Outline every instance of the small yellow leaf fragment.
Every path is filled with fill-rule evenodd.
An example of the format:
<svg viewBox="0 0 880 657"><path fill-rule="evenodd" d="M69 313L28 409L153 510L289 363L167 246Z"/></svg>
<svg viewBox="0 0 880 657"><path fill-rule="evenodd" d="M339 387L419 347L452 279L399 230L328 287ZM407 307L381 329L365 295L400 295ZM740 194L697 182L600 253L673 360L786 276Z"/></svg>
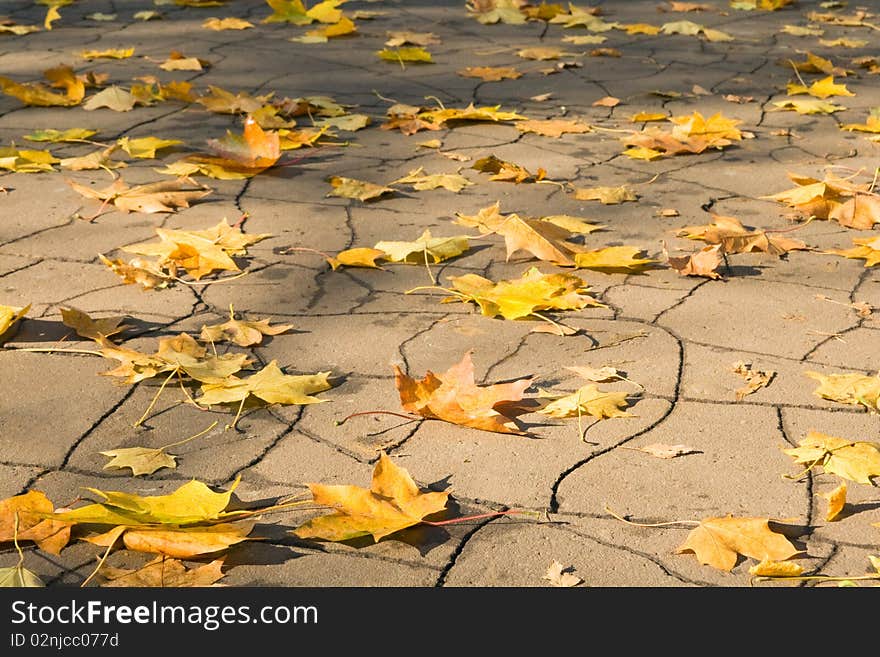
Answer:
<svg viewBox="0 0 880 657"><path fill-rule="evenodd" d="M573 195L576 200L597 200L604 204L617 204L629 201L637 201L639 197L627 184L617 187L576 188L573 191Z"/></svg>
<svg viewBox="0 0 880 657"><path fill-rule="evenodd" d="M735 391L735 397L736 401L740 401L748 395L752 394L759 389L768 385L775 376L776 372L771 370L763 371L753 369L752 364L740 361L734 364L732 371L745 379L745 385Z"/></svg>
<svg viewBox="0 0 880 657"><path fill-rule="evenodd" d="M420 47L403 47L395 49L384 49L376 53L381 59L392 62L430 63L434 63L430 52Z"/></svg>
<svg viewBox="0 0 880 657"><path fill-rule="evenodd" d="M110 49L102 50L83 50L80 54L82 58L89 60L102 58L113 59L123 59L131 57L135 53L135 48L131 47L131 48Z"/></svg>
<svg viewBox="0 0 880 657"><path fill-rule="evenodd" d="M827 493L822 494L828 501L828 506L826 514L826 521L830 522L836 520L839 515L843 510L846 504L847 489L847 485L845 481L841 481L837 487Z"/></svg>
<svg viewBox="0 0 880 657"><path fill-rule="evenodd" d="M327 195L355 199L362 201L368 201L377 199L386 194L392 194L396 192L393 188L375 184L355 179L338 176L333 176L328 181L333 188Z"/></svg>
<svg viewBox="0 0 880 657"><path fill-rule="evenodd" d="M202 23L202 27L216 31L229 30L241 30L255 27L254 24L246 20L234 17L220 18L213 17L206 20Z"/></svg>
<svg viewBox="0 0 880 657"><path fill-rule="evenodd" d="M0 305L0 338L19 320L30 310L31 304L24 307L17 307Z"/></svg>
<svg viewBox="0 0 880 657"><path fill-rule="evenodd" d="M765 560L749 568L749 573L754 576L773 577L794 577L802 575L804 571L803 567L799 564L793 562L783 561L775 561Z"/></svg>

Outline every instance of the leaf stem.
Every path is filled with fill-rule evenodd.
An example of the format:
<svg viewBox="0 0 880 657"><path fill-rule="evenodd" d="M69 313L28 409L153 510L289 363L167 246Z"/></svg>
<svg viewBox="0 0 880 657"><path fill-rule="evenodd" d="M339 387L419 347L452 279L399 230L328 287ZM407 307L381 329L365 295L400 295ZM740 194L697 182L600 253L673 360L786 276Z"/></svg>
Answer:
<svg viewBox="0 0 880 657"><path fill-rule="evenodd" d="M72 353L102 356L105 355L99 351L82 349L43 348L24 348L8 347L9 351L44 353Z"/></svg>
<svg viewBox="0 0 880 657"><path fill-rule="evenodd" d="M434 522L423 520L422 523L432 526L442 526L460 523L462 522L481 519L517 514L523 512L516 510L508 510L506 511L493 512L461 517L448 520Z"/></svg>
<svg viewBox="0 0 880 657"><path fill-rule="evenodd" d="M406 419L412 421L423 419L420 417L415 417L395 412L383 410L372 410L370 411L357 412L347 416L341 420L334 421L336 426L340 426L350 419L355 417L380 414L389 415Z"/></svg>
<svg viewBox="0 0 880 657"><path fill-rule="evenodd" d="M217 425L220 421L214 421L210 426L203 430L185 439L166 445L157 449L163 451L169 448L182 445L195 439L207 433Z"/></svg>
<svg viewBox="0 0 880 657"><path fill-rule="evenodd" d="M173 370L163 382L144 413L133 426L136 427L142 424L156 403L163 390L174 375L178 373L180 368L178 367Z"/></svg>
<svg viewBox="0 0 880 657"><path fill-rule="evenodd" d="M604 510L615 518L627 524L642 527L660 527L678 525L698 526L701 524L697 521L681 520L657 523L640 523L628 520L625 518L615 513L607 506L605 506Z"/></svg>

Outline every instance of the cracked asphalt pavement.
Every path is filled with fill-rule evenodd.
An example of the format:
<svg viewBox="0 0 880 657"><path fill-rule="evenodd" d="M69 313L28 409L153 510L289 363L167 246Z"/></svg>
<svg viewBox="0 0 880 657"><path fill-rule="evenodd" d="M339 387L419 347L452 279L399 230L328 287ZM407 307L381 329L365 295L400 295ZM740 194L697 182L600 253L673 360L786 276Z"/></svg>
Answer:
<svg viewBox="0 0 880 657"><path fill-rule="evenodd" d="M306 482L367 485L380 450L385 450L423 486L452 492L451 515L517 509L526 513L402 532L394 540L341 544L302 541L287 532L315 511L266 516L253 534L265 538L231 548L223 583L234 586L539 586L551 560L572 566L588 587L747 586L752 559L742 559L730 574L699 564L692 554L676 554L687 528L632 526L613 518L605 509L647 523L731 515L785 519L804 528L799 538L805 569L833 575L864 574L878 548L880 511L875 488L851 485L849 517L826 523L821 495L837 485L833 477L812 473L799 481L783 478L797 468L783 452L812 430L855 439L877 439L877 415L819 398L804 371L877 373L880 363L878 314L863 318L847 304L857 301L880 307L880 281L863 263L820 252L874 234L816 220L794 234L818 250L775 257L762 254L728 255L719 281L681 276L667 267L633 275L577 271L606 306L558 315L579 333L569 337L532 332L535 322L489 319L469 304L442 304L436 292L405 293L429 282L424 267L331 270L322 258L287 246L332 252L376 242L464 232L450 221L500 200L503 213L580 215L608 226L584 238L586 246L637 245L652 254L693 252L695 244L674 234L681 226L710 223L711 211L759 228L786 228L785 207L762 197L791 187L787 172L821 177L829 163L844 173L877 168L879 146L838 126L861 121L880 101L880 86L865 71L844 80L853 93L842 113L809 116L771 110L794 75L786 60L810 51L843 63L870 50L832 48L779 31L820 6L807 0L781 12L718 11L689 14L657 13L657 1L598 2L610 22L655 24L688 19L728 32L734 41L712 43L694 36L603 34L621 57L594 57L561 37L586 32L543 23L485 26L468 17L463 2L347 2L346 8L385 12L371 20L358 20L358 35L318 44L289 42L305 28L259 22L271 12L263 1L239 1L203 9L130 1L83 1L64 7L54 29L24 36L0 35L0 73L19 81L37 80L51 65L72 64L77 72L105 72L122 85L141 75L190 80L199 93L214 85L230 90L290 97L325 95L373 118L369 128L339 136L351 144L295 151L298 161L239 182L198 178L215 190L205 200L173 214L105 213L91 223L76 217L97 207L67 186L65 178L101 187L110 183L106 171L0 175L0 304L33 307L0 354L0 497L39 488L59 505L76 499L86 486L156 496L195 478L223 488L241 476L237 494L245 504L305 491ZM321 395L328 404L276 406L244 414L236 430L222 430L230 414L198 411L169 389L141 427L133 428L157 387L120 385L101 374L110 362L90 355L15 351L58 346L88 348L60 322L60 307L73 306L96 316L127 315L126 346L151 350L157 339L224 321L231 303L237 312L291 324L296 328L249 350L258 364L276 360L289 374L332 370L337 385ZM353 412L399 408L391 365L418 377L448 368L472 348L478 382L491 383L532 376L540 387L572 392L579 381L565 366L614 366L645 388L629 407L634 417L586 422L582 441L575 421L525 415L534 437L494 434L431 420L411 422L379 414L336 423ZM247 275L232 282L147 291L121 283L97 256L120 257L119 247L153 238L157 227L199 229L245 214L244 231L273 236L249 248ZM241 117L210 113L200 106L168 102L127 112L22 106L14 97L1 96L0 140L24 147L23 135L36 128L96 128L101 140L152 135L183 140L192 149L241 126ZM419 166L434 174L469 166L416 145L430 138L472 159L493 154L577 187L632 185L640 201L614 205L575 200L562 185L493 182L465 167L461 172L476 184L461 191L405 192L371 203L327 196L333 174L387 184ZM722 150L647 162L625 158L617 130L634 129L629 116L641 110L736 117L755 136ZM553 139L520 132L510 124L473 124L409 136L380 129L390 100L415 105L497 105L532 118L577 117L604 130ZM137 478L103 468L102 450L139 445L158 447L199 432L217 418L221 423L206 436L178 448L179 468ZM518 254L506 262L500 242L488 239L459 258L431 267L437 281L471 271L495 280L517 277L533 264L546 273L558 269ZM51 585L78 585L93 570L97 549L80 541L56 557L28 548L25 564ZM376 58L389 29L436 33L433 65L401 65ZM778 372L770 385L736 402L736 361ZM545 76L554 63L520 60L517 49L540 45L565 47L575 65ZM524 77L495 83L460 77L455 71L470 65L519 67ZM204 72L164 72L157 67L173 49L212 62ZM2 11L19 24L41 24L46 7L8 0ZM663 461L632 449L653 443L688 444L699 453ZM137 160L120 172L129 184L160 181L157 161ZM200 26L208 16L250 18L254 29L214 32ZM79 50L135 46L136 56L123 60L83 60ZM828 26L825 37L876 38L863 28ZM88 144L57 144L50 149L60 158L89 153ZM116 566L142 563L144 557L120 550L108 560ZM136 22L135 11L161 10L164 20ZM92 12L117 13L114 22L89 21ZM622 100L613 109L592 104L606 95ZM15 550L3 548L0 565L15 564ZM725 94L754 97L742 105L724 100ZM620 382L601 386L633 392L632 384Z"/></svg>

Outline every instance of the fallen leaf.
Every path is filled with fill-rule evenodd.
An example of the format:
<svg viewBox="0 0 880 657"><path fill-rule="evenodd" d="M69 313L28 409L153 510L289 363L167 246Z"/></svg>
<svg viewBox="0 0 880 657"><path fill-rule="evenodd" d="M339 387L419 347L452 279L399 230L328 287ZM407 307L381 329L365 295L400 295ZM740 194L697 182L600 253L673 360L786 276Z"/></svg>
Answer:
<svg viewBox="0 0 880 657"><path fill-rule="evenodd" d="M845 38L840 38L832 40L820 39L819 42L822 46L831 47L861 48L869 44L869 42L865 40Z"/></svg>
<svg viewBox="0 0 880 657"><path fill-rule="evenodd" d="M692 454L701 453L701 451L683 444L671 445L659 443L652 444L639 447L624 447L627 449L644 452L658 458L665 459L670 459L685 455Z"/></svg>
<svg viewBox="0 0 880 657"><path fill-rule="evenodd" d="M577 417L582 415L595 417L600 419L623 417L631 417L633 415L621 409L627 408L627 393L600 390L597 385L592 383L583 386L573 393L561 396L543 390L539 392L539 397L552 399L552 401L536 412L556 418L566 418Z"/></svg>
<svg viewBox="0 0 880 657"><path fill-rule="evenodd" d="M550 565L542 579L549 580L550 584L555 587L574 587L585 581L571 572L572 568L566 568L559 562L554 560Z"/></svg>
<svg viewBox="0 0 880 657"><path fill-rule="evenodd" d="M781 110L790 110L802 114L829 114L847 109L846 107L829 102L814 98L799 100L790 100L774 101L772 104Z"/></svg>
<svg viewBox="0 0 880 657"><path fill-rule="evenodd" d="M778 236L771 232L759 230L749 230L736 218L712 214L713 223L707 225L689 226L679 230L678 235L691 239L700 240L710 244L717 244L721 246L724 253L737 253L762 252L774 255L783 255L792 250L804 250L809 248L804 242L782 236Z"/></svg>
<svg viewBox="0 0 880 657"><path fill-rule="evenodd" d="M566 43L570 43L574 45L596 45L601 44L607 41L607 37L600 35L580 35L576 36L566 36L561 40Z"/></svg>
<svg viewBox="0 0 880 657"><path fill-rule="evenodd" d="M41 549L52 554L59 554L69 541L70 535L70 527L68 523L45 518L45 514L52 514L54 506L44 493L36 490L31 490L23 494L0 500L0 542L25 541L32 541Z"/></svg>
<svg viewBox="0 0 880 657"><path fill-rule="evenodd" d="M283 22L291 23L295 25L306 25L314 22L314 17L307 15L306 9L301 0L266 0L266 2L273 11L271 15L263 19L262 23Z"/></svg>
<svg viewBox="0 0 880 657"><path fill-rule="evenodd" d="M536 182L542 180L547 173L540 167L534 175L522 166L515 163L502 160L493 155L490 155L486 157L478 159L470 168L483 173L491 173L490 180L496 181L511 182L518 184L524 182Z"/></svg>
<svg viewBox="0 0 880 657"><path fill-rule="evenodd" d="M447 237L433 237L429 229L426 229L421 236L414 241L410 242L381 241L374 245L374 249L384 252L383 258L395 262L417 264L438 263L459 255L470 249L467 235L459 235Z"/></svg>
<svg viewBox="0 0 880 657"><path fill-rule="evenodd" d="M698 276L714 279L720 279L721 275L716 272L722 261L720 244L703 247L700 251L688 256L667 256L667 264L681 275Z"/></svg>
<svg viewBox="0 0 880 657"><path fill-rule="evenodd" d="M518 50L516 53L520 58L542 61L559 59L561 57L572 54L564 51L560 48L552 47L534 47Z"/></svg>
<svg viewBox="0 0 880 657"><path fill-rule="evenodd" d="M208 85L209 93L201 95L195 101L211 112L235 114L241 113L249 114L258 110L269 102L273 94L269 94L262 96L252 96L244 92L234 94L219 87Z"/></svg>
<svg viewBox="0 0 880 657"><path fill-rule="evenodd" d="M180 140L172 139L165 139L149 136L148 137L136 138L123 137L117 140L119 147L131 156L140 159L152 159L156 157L156 151L178 145L184 143Z"/></svg>
<svg viewBox="0 0 880 657"><path fill-rule="evenodd" d="M352 20L345 16L341 16L340 21L326 25L320 28L307 31L306 37L317 37L327 39L350 35L356 33L357 29L356 25Z"/></svg>
<svg viewBox="0 0 880 657"><path fill-rule="evenodd" d="M246 540L255 523L247 521L223 522L253 515L255 511L225 511L238 480L224 493L215 493L202 482L193 479L168 495L152 496L139 496L117 491L103 491L91 488L86 489L105 501L62 512L53 513L50 519L66 523L111 526L110 530L102 534L86 536L83 540L107 548L116 543L121 537L126 548L137 551L151 552L184 559L219 551Z"/></svg>
<svg viewBox="0 0 880 657"><path fill-rule="evenodd" d="M531 385L532 379L522 379L509 383L480 386L475 383L471 352L467 351L461 361L439 376L428 369L423 379L417 380L405 375L398 366L394 364L395 384L404 410L431 419L440 419L451 423L492 432L525 435L513 418L526 411L515 404L522 400L524 392Z"/></svg>
<svg viewBox="0 0 880 657"><path fill-rule="evenodd" d="M835 84L833 75L829 75L828 77L815 81L808 88L805 84L791 83L787 84L787 91L788 95L808 94L817 98L824 99L834 96L855 96L855 94L849 91L845 84Z"/></svg>
<svg viewBox="0 0 880 657"><path fill-rule="evenodd" d="M556 119L548 120L526 120L517 122L515 127L522 132L533 133L543 136L559 138L564 134L579 134L588 133L593 131L592 127L588 124L578 120Z"/></svg>
<svg viewBox="0 0 880 657"><path fill-rule="evenodd" d="M179 51L172 50L168 59L167 59L158 66L163 70L170 71L201 71L211 66L209 61L195 57L188 57Z"/></svg>
<svg viewBox="0 0 880 657"><path fill-rule="evenodd" d="M300 538L343 541L364 536L372 536L376 542L401 530L421 523L426 516L443 511L447 503L449 492L422 492L405 469L395 464L384 452L380 452L380 457L373 471L370 489L349 485L329 485L308 483L315 504L332 508L335 512L306 521L292 532Z"/></svg>
<svg viewBox="0 0 880 657"><path fill-rule="evenodd" d="M157 353L147 354L113 344L104 338L97 340L101 346L101 355L120 362L114 369L99 373L103 375L124 378L125 383L134 384L161 374L168 373L169 378L176 374L186 375L197 381L204 382L213 382L222 381L251 363L246 354L236 353L220 354L210 353L185 332L176 336L159 338Z"/></svg>
<svg viewBox="0 0 880 657"><path fill-rule="evenodd" d="M606 96L592 103L592 106L610 107L615 107L620 104L620 99L610 96Z"/></svg>
<svg viewBox="0 0 880 657"><path fill-rule="evenodd" d="M522 73L513 67L484 67L468 67L458 70L457 74L463 77L479 78L487 82L494 81L500 81L504 79L516 79L522 77Z"/></svg>
<svg viewBox="0 0 880 657"><path fill-rule="evenodd" d="M327 127L340 130L354 132L362 129L370 125L371 121L369 116L362 114L351 114L343 116L326 118L316 121L315 125L321 127Z"/></svg>
<svg viewBox="0 0 880 657"><path fill-rule="evenodd" d="M239 228L229 226L225 219L209 229L194 231L188 231L157 228L156 232L160 239L158 242L145 242L121 247L125 251L140 255L155 256L159 258L157 266L175 276L178 268L183 269L196 280L215 271L240 271L238 266L230 256L246 254L246 247L270 236L269 234L244 235Z"/></svg>
<svg viewBox="0 0 880 657"><path fill-rule="evenodd" d="M769 526L769 520L765 518L744 518L728 516L723 518L715 517L701 520L698 527L691 531L683 544L675 550L677 554L688 552L694 553L701 564L710 565L721 570L730 571L736 565L738 554L762 561L782 561L801 553L785 536L772 530Z"/></svg>
<svg viewBox="0 0 880 657"><path fill-rule="evenodd" d="M718 42L732 41L733 37L721 31L706 27L691 21L679 21L664 23L660 29L661 33L669 35L676 34L695 36L702 36L709 41Z"/></svg>
<svg viewBox="0 0 880 657"><path fill-rule="evenodd" d="M786 24L781 28L781 32L784 33L796 36L820 36L824 34L824 30L815 26L795 26Z"/></svg>
<svg viewBox="0 0 880 657"><path fill-rule="evenodd" d="M503 280L497 283L475 274L447 277L452 283L454 296L446 298L443 302L474 302L479 306L483 315L490 317L500 316L512 320L533 316L543 310L578 310L588 306L605 307L600 302L586 294L590 287L579 277L569 274L542 274L537 268L531 267L519 279Z"/></svg>
<svg viewBox="0 0 880 657"><path fill-rule="evenodd" d="M777 373L771 370L765 371L755 370L750 363L740 361L734 364L732 371L745 379L745 385L735 391L735 395L736 401L740 401L748 395L752 394L762 387L767 387Z"/></svg>
<svg viewBox="0 0 880 657"><path fill-rule="evenodd" d="M161 270L153 263L139 258L132 259L128 264L118 259L112 261L99 253L99 258L103 263L122 279L124 284L138 284L145 290L160 289L167 287L173 278Z"/></svg>
<svg viewBox="0 0 880 657"><path fill-rule="evenodd" d="M869 376L858 373L845 373L825 375L812 371L807 371L803 374L820 382L819 387L814 390L814 394L822 398L850 405L863 405L872 413L880 412L878 401L880 397L880 376Z"/></svg>
<svg viewBox="0 0 880 657"><path fill-rule="evenodd" d="M107 108L119 112L124 112L131 111L139 101L132 93L115 85L112 85L90 97L81 105L84 110L91 111L102 108Z"/></svg>
<svg viewBox="0 0 880 657"><path fill-rule="evenodd" d="M84 156L60 159L59 165L63 169L78 171L103 169L108 171L113 169L126 167L127 163L112 160L111 155L119 148L118 144L112 144L109 147L96 151Z"/></svg>
<svg viewBox="0 0 880 657"><path fill-rule="evenodd" d="M428 63L434 64L431 53L420 47L402 47L391 50L387 48L376 52L377 56L384 60L394 62Z"/></svg>
<svg viewBox="0 0 880 657"><path fill-rule="evenodd" d="M187 177L182 177L175 180L163 181L130 187L120 178L107 188L96 190L71 181L67 181L72 188L83 196L112 204L124 212L142 212L146 213L173 212L178 208L188 208L191 202L204 198L213 191L209 188L199 185Z"/></svg>
<svg viewBox="0 0 880 657"><path fill-rule="evenodd" d="M205 407L220 404L243 404L253 397L268 404L303 405L328 401L311 395L327 390L332 387L328 380L330 372L321 372L311 375L286 375L277 365L277 361L273 360L257 372L243 380L231 375L224 380L202 384L202 396L195 401Z"/></svg>
<svg viewBox="0 0 880 657"><path fill-rule="evenodd" d="M412 189L420 191L431 190L441 187L450 191L457 193L466 187L473 185L468 179L459 174L425 174L423 167L419 168L409 172L407 175L390 183L391 185L398 184L405 184L410 185Z"/></svg>
<svg viewBox="0 0 880 657"><path fill-rule="evenodd" d="M754 576L773 577L795 577L803 574L804 570L802 566L793 562L765 560L754 566L749 567L749 573Z"/></svg>
<svg viewBox="0 0 880 657"><path fill-rule="evenodd" d="M359 247L342 251L336 254L336 256L328 259L328 262L334 271L341 266L345 266L383 269L375 261L386 256L385 252L378 249Z"/></svg>
<svg viewBox="0 0 880 657"><path fill-rule="evenodd" d="M573 191L573 197L577 200L597 200L604 204L617 204L629 201L637 201L639 197L627 184L617 187L576 188Z"/></svg>
<svg viewBox="0 0 880 657"><path fill-rule="evenodd" d="M530 97L530 100L537 102L545 102L549 100L553 97L552 91L547 93L540 94Z"/></svg>
<svg viewBox="0 0 880 657"><path fill-rule="evenodd" d="M281 334L293 328L293 326L285 324L270 326L270 318L258 320L251 320L235 319L235 311L230 303L230 317L226 322L214 325L202 325L199 339L212 342L231 342L243 347L261 344L264 335L272 336Z"/></svg>
<svg viewBox="0 0 880 657"><path fill-rule="evenodd" d="M571 254L582 249L577 245L566 240L573 235L569 230L550 221L535 219L524 219L515 214L505 215L500 214L500 202L496 203L480 210L477 215L470 216L457 213L456 224L477 228L482 235L495 234L504 236L506 249L506 261L519 250L524 250L541 260L561 265L573 265Z"/></svg>
<svg viewBox="0 0 880 657"><path fill-rule="evenodd" d="M36 130L29 134L24 136L24 139L36 142L48 142L52 143L65 142L77 142L85 140L95 135L99 131L79 128L72 128L74 129L62 130L48 129Z"/></svg>
<svg viewBox="0 0 880 657"><path fill-rule="evenodd" d="M113 459L104 465L103 469L130 468L132 476L149 475L163 468L175 469L177 467L176 456L167 454L162 448L131 447L98 452Z"/></svg>
<svg viewBox="0 0 880 657"><path fill-rule="evenodd" d="M12 147L0 147L0 169L6 169L13 172L24 173L36 173L50 171L55 171L52 165L60 162L60 160L47 151L37 150L19 150Z"/></svg>
<svg viewBox="0 0 880 657"><path fill-rule="evenodd" d="M24 317L31 307L31 303L24 307L16 307L0 305L0 336L5 335L10 329L19 320Z"/></svg>
<svg viewBox="0 0 880 657"><path fill-rule="evenodd" d="M605 225L590 223L581 218L568 215L550 215L537 218L540 221L551 223L572 233L583 234L585 235L606 228Z"/></svg>
<svg viewBox="0 0 880 657"><path fill-rule="evenodd" d="M845 481L841 481L837 487L827 493L822 494L828 501L828 506L825 519L829 522L834 521L844 509L846 505L847 486Z"/></svg>
<svg viewBox="0 0 880 657"><path fill-rule="evenodd" d="M735 9L744 10L754 10L775 11L783 8L786 6L793 4L794 0L730 0L730 6Z"/></svg>
<svg viewBox="0 0 880 657"><path fill-rule="evenodd" d="M23 566L21 561L17 566L0 568L0 588L12 587L16 588L33 587L33 588L46 586L38 575Z"/></svg>
<svg viewBox="0 0 880 657"><path fill-rule="evenodd" d="M681 12L688 12L711 11L715 9L712 5L701 3L685 2L672 0L668 2L668 6L662 5L658 5L658 10L662 11Z"/></svg>
<svg viewBox="0 0 880 657"><path fill-rule="evenodd" d="M79 53L81 57L88 60L103 58L114 59L123 59L131 57L135 53L135 48L130 48L111 49L99 50L84 50Z"/></svg>
<svg viewBox="0 0 880 657"><path fill-rule="evenodd" d="M45 70L42 75L49 81L51 88L64 88L64 94L57 93L39 83L21 84L0 75L0 88L5 94L15 97L27 105L38 106L71 106L78 105L83 99L85 92L84 82L77 77L69 66L61 66Z"/></svg>
<svg viewBox="0 0 880 657"><path fill-rule="evenodd" d="M866 441L854 441L811 431L800 441L797 448L782 449L784 453L795 458L797 464L808 464L808 469L821 465L826 474L836 475L845 479L864 484L873 485L872 479L880 475L880 444Z"/></svg>
<svg viewBox="0 0 880 657"><path fill-rule="evenodd" d="M254 24L244 19L234 17L220 18L213 17L206 20L202 23L202 27L216 31L227 30L241 30L255 27Z"/></svg>
<svg viewBox="0 0 880 657"><path fill-rule="evenodd" d="M741 104L750 103L755 101L755 98L751 96L742 96L731 94L725 94L723 97L726 101L734 103Z"/></svg>
<svg viewBox="0 0 880 657"><path fill-rule="evenodd" d="M880 264L880 238L876 237L874 238L854 238L853 242L856 246L849 249L832 249L825 252L855 259L865 259L865 267L871 267Z"/></svg>
<svg viewBox="0 0 880 657"><path fill-rule="evenodd" d="M630 117L630 122L642 122L665 121L669 118L667 114L659 112L649 112L643 111L635 114Z"/></svg>
<svg viewBox="0 0 880 657"><path fill-rule="evenodd" d="M602 48L597 48L593 49L589 52L589 56L596 57L601 57L605 56L610 57L621 57L622 55L621 51L614 48L604 47ZM614 99L618 101L618 105L620 99Z"/></svg>
<svg viewBox="0 0 880 657"><path fill-rule="evenodd" d="M366 201L377 199L386 194L392 194L397 191L392 188L350 178L337 176L333 176L327 180L333 188L326 196L335 196Z"/></svg>
<svg viewBox="0 0 880 657"><path fill-rule="evenodd" d="M133 18L144 21L155 20L163 18L162 14L160 12L153 10L143 10L137 12L133 14Z"/></svg>
<svg viewBox="0 0 880 657"><path fill-rule="evenodd" d="M504 23L513 25L524 24L527 19L526 15L520 11L519 4L516 0L467 0L466 4L468 15L473 17L481 23L486 24Z"/></svg>
<svg viewBox="0 0 880 657"><path fill-rule="evenodd" d="M225 557L190 569L178 560L160 556L137 569L124 569L107 566L102 567L101 574L105 580L100 586L105 587L175 588L190 587L206 587L211 586L225 575L221 571Z"/></svg>
<svg viewBox="0 0 880 657"><path fill-rule="evenodd" d="M132 327L122 324L126 316L115 316L104 318L94 319L84 312L72 307L61 308L62 321L64 325L74 329L77 335L88 339L97 340L102 337L110 337Z"/></svg>
<svg viewBox="0 0 880 657"><path fill-rule="evenodd" d="M422 46L422 47L441 43L441 40L434 34L430 32L415 32L403 30L404 31L389 31L386 33L389 38L383 45L390 47L398 47L407 45Z"/></svg>
<svg viewBox="0 0 880 657"><path fill-rule="evenodd" d="M582 252L574 254L574 263L577 268L589 269L609 273L637 273L656 264L658 260L639 257L645 250L636 247L626 246L615 246Z"/></svg>

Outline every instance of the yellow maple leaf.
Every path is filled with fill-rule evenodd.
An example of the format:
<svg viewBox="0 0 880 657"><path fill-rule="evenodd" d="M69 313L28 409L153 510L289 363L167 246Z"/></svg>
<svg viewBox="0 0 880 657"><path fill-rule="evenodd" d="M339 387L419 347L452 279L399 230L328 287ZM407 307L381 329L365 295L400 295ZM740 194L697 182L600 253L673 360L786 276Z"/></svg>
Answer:
<svg viewBox="0 0 880 657"><path fill-rule="evenodd" d="M557 395L543 390L539 392L539 397L553 400L537 412L556 418L567 418L588 415L601 419L623 417L631 417L631 414L623 410L628 405L626 392L601 391L597 385L591 383L583 386L573 393L565 395Z"/></svg>
<svg viewBox="0 0 880 657"><path fill-rule="evenodd" d="M865 267L871 267L880 264L880 238L854 238L853 242L856 246L849 249L830 249L825 252L843 256L847 258L860 259L865 259Z"/></svg>
<svg viewBox="0 0 880 657"><path fill-rule="evenodd" d="M801 553L785 536L772 530L769 526L769 520L765 518L747 518L728 516L707 518L700 521L699 526L691 531L683 544L676 549L676 553L693 552L701 564L710 565L721 570L730 571L736 564L739 554L762 561L782 561Z"/></svg>
<svg viewBox="0 0 880 657"><path fill-rule="evenodd" d="M202 565L187 568L181 561L162 555L136 569L117 568L104 565L101 570L101 575L105 580L100 586L105 587L175 588L188 587L204 587L211 586L225 575L221 569L224 564L225 556Z"/></svg>
<svg viewBox="0 0 880 657"><path fill-rule="evenodd" d="M395 262L414 264L438 263L460 255L469 249L468 235L459 235L447 237L433 237L427 228L420 237L411 242L381 241L375 244L374 248L384 253L383 258Z"/></svg>
<svg viewBox="0 0 880 657"><path fill-rule="evenodd" d="M79 53L81 57L88 60L103 58L112 59L123 59L131 57L135 53L135 48L131 47L132 48L123 48L99 50L84 50Z"/></svg>
<svg viewBox="0 0 880 657"><path fill-rule="evenodd" d="M645 251L637 247L625 246L614 246L577 253L574 257L575 267L601 271L607 273L628 273L639 272L659 262L659 260L637 257Z"/></svg>
<svg viewBox="0 0 880 657"><path fill-rule="evenodd" d="M202 325L200 339L212 342L220 342L227 341L245 347L261 343L264 335L275 336L290 330L294 326L285 324L269 326L270 318L259 320L250 320L236 319L232 304L230 304L230 316L226 322L214 325Z"/></svg>
<svg viewBox="0 0 880 657"><path fill-rule="evenodd" d="M12 326L22 318L23 318L30 309L31 303L23 307L17 307L0 305L0 337L7 333Z"/></svg>
<svg viewBox="0 0 880 657"><path fill-rule="evenodd" d="M804 374L820 382L819 387L814 390L814 394L825 399L853 405L859 404L864 406L872 413L879 413L878 401L880 397L880 376L869 376L858 373L845 373L825 375L812 371L806 371Z"/></svg>
<svg viewBox="0 0 880 657"><path fill-rule="evenodd" d="M312 483L308 484L314 503L334 509L334 513L309 520L292 531L300 538L314 538L333 541L342 541L368 535L377 541L396 532L421 523L425 517L445 510L449 492L421 492L407 471L395 463L382 451L374 469L370 489L349 485L328 485Z"/></svg>
<svg viewBox="0 0 880 657"><path fill-rule="evenodd" d="M830 522L836 520L846 505L847 487L846 482L842 480L836 488L821 495L828 500L828 508L826 514L826 521Z"/></svg>
<svg viewBox="0 0 880 657"><path fill-rule="evenodd" d="M825 78L814 82L808 87L803 84L791 83L787 84L787 91L788 95L808 94L817 98L824 99L833 96L855 96L855 94L849 91L845 84L835 84L833 75L830 75Z"/></svg>
<svg viewBox="0 0 880 657"><path fill-rule="evenodd" d="M866 441L853 441L812 431L800 441L797 448L782 449L784 453L795 458L795 463L808 464L807 470L820 465L826 473L833 474L852 481L871 485L873 478L880 477L880 444ZM845 490L843 496L845 501Z"/></svg>
<svg viewBox="0 0 880 657"><path fill-rule="evenodd" d="M519 279L503 280L497 283L475 274L448 277L452 284L453 297L449 297L443 302L474 302L479 306L483 315L490 317L500 316L513 320L538 315L539 311L552 310L579 310L588 306L605 307L600 302L586 294L590 287L579 277L569 274L544 274L534 267L526 271Z"/></svg>
<svg viewBox="0 0 880 657"><path fill-rule="evenodd" d="M393 366L395 382L403 409L426 418L443 420L455 424L497 433L524 434L515 421L517 415L527 412L526 408L516 405L522 400L524 392L531 384L531 379L521 379L513 382L480 386L475 383L473 362L469 351L464 354L461 361L442 374L436 374L428 370L423 379L419 380L409 377L397 366Z"/></svg>

